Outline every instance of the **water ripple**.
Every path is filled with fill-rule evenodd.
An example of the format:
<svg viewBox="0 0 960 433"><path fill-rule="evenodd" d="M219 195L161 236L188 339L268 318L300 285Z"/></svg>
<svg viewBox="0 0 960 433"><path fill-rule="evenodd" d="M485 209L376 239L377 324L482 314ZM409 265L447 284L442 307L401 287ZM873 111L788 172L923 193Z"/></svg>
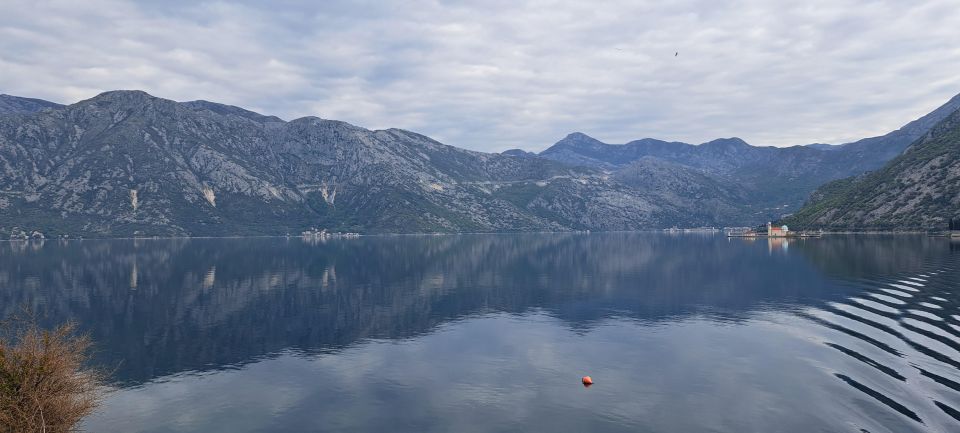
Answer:
<svg viewBox="0 0 960 433"><path fill-rule="evenodd" d="M826 331L821 336L824 345L858 362L846 366L832 375L858 392L868 396L898 414L927 427L934 428L960 421L960 412L957 408L960 401L960 325L960 300L950 292L958 283L955 273L941 268L911 275L900 275L890 279L859 279L855 283L863 289L860 294L795 314ZM894 355L878 357L869 353ZM870 368L858 369L855 365L863 365Z"/></svg>

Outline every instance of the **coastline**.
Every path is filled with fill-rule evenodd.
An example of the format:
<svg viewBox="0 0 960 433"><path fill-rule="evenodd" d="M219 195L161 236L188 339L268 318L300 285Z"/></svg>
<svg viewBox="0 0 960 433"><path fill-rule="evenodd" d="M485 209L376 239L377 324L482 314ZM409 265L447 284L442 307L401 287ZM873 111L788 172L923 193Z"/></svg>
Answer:
<svg viewBox="0 0 960 433"><path fill-rule="evenodd" d="M933 234L926 230L868 231L825 231L816 236L771 236L764 235L754 236L730 235L721 230L712 232L702 231L665 231L665 229L640 229L638 230L581 230L559 231L505 231L483 232L432 232L360 233L350 238L369 237L423 236L457 236L490 235L545 234L590 234L613 233L659 233L667 235L721 235L731 238L765 238L788 239L815 238L830 235L926 235L932 237L952 238L950 234ZM184 239L239 239L262 238L310 238L302 235L241 235L210 236L145 236L141 237L127 236L62 237L16 239L0 239L3 242L56 241L113 240L161 240Z"/></svg>

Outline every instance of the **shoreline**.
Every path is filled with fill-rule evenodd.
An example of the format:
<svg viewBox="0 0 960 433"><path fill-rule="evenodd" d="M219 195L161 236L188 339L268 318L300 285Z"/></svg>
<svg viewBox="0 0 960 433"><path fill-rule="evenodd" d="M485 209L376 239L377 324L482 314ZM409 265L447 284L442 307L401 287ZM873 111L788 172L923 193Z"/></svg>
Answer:
<svg viewBox="0 0 960 433"><path fill-rule="evenodd" d="M750 236L730 235L721 230L712 232L702 231L680 231L672 232L665 229L644 229L642 230L611 230L605 231L583 230L559 231L511 231L489 232L444 232L380 233L358 234L351 236L333 236L329 239L345 238L411 236L464 236L487 235L555 234L634 233L658 233L666 235L720 235L730 238L769 238L786 239L817 238L829 235L926 235L930 237L952 238L950 234L932 234L928 231L825 231L816 236ZM302 235L225 235L223 236L160 236L138 237L125 236L109 237L74 237L63 238L59 237L20 239L0 239L3 242L62 241L111 240L151 240L196 239L240 239L263 238L309 238Z"/></svg>

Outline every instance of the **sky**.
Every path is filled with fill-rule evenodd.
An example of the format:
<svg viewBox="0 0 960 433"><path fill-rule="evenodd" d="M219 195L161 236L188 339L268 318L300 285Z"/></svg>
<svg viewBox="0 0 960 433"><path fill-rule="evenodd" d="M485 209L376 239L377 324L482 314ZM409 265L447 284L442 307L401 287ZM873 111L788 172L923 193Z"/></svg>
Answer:
<svg viewBox="0 0 960 433"><path fill-rule="evenodd" d="M938 107L960 91L960 0L904 1L827 0L795 1L746 0L606 1L435 0L431 1L157 1L88 0L82 1L0 0L0 92L70 104L108 90L135 89L178 101L201 99L236 105L289 120L308 115L345 121L371 129L402 128L425 134L444 143L480 151L501 151L515 147L538 152L575 130L614 144L646 137L698 143L721 137L740 137L755 145L785 146L821 142L837 144L886 133Z"/></svg>

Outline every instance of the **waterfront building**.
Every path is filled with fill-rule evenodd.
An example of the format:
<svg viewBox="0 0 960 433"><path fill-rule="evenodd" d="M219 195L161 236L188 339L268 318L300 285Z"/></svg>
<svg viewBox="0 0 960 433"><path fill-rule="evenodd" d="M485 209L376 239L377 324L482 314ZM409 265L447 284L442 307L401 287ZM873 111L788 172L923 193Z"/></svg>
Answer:
<svg viewBox="0 0 960 433"><path fill-rule="evenodd" d="M770 237L785 237L789 235L789 229L787 225L778 226L774 226L772 223L768 222L767 225L767 235Z"/></svg>

